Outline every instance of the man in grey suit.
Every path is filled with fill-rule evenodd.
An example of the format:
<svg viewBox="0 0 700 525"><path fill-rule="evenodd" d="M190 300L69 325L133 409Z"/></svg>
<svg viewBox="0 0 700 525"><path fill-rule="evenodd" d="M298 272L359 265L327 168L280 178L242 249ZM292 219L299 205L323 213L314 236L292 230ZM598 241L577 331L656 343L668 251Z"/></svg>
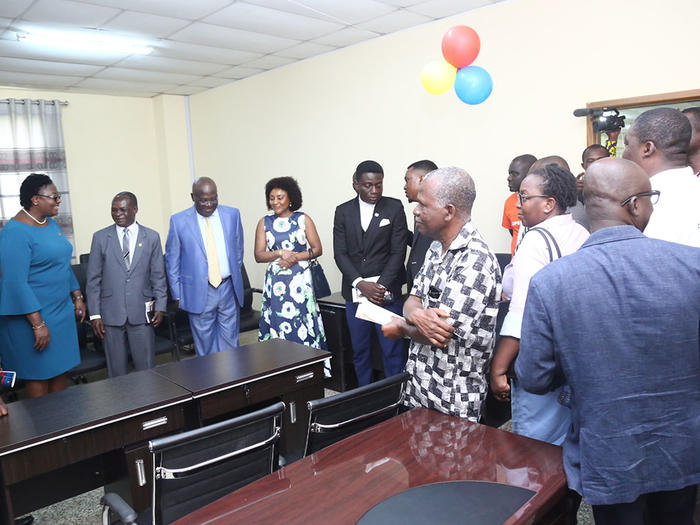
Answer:
<svg viewBox="0 0 700 525"><path fill-rule="evenodd" d="M167 289L163 254L159 233L135 222L135 217L138 210L136 196L129 192L121 192L114 197L111 206L111 214L115 224L96 232L93 236L88 266L86 291L91 322L96 336L104 340L108 372L110 377L126 374L129 349L136 371L154 367L154 330L162 321L167 299ZM149 324L147 317L147 308L152 311Z"/></svg>

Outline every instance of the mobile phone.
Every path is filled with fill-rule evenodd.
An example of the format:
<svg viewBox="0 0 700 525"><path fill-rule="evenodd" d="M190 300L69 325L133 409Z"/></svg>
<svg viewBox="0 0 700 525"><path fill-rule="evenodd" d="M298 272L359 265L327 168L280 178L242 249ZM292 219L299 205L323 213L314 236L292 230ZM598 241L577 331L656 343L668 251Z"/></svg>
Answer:
<svg viewBox="0 0 700 525"><path fill-rule="evenodd" d="M14 371L0 370L0 386L3 386L11 388L14 387L15 382L16 378L16 372Z"/></svg>

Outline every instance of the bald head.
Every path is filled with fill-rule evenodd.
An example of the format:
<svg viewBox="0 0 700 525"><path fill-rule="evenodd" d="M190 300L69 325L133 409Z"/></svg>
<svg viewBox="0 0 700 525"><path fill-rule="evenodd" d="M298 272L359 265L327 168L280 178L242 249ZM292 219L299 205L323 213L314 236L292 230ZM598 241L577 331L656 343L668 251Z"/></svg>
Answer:
<svg viewBox="0 0 700 525"><path fill-rule="evenodd" d="M199 177L193 182L192 187L192 193L199 191L203 187L208 186L212 186L216 192L216 184L214 180L208 177Z"/></svg>
<svg viewBox="0 0 700 525"><path fill-rule="evenodd" d="M218 206L218 196L216 183L210 177L201 177L193 182L191 196L197 212L204 217L208 217L212 215Z"/></svg>
<svg viewBox="0 0 700 525"><path fill-rule="evenodd" d="M568 171L570 171L567 161L560 156L555 155L551 155L539 159L533 163L529 170L528 174L535 170L543 168L550 164L554 164Z"/></svg>
<svg viewBox="0 0 700 525"><path fill-rule="evenodd" d="M651 185L648 174L638 165L634 162L624 159L611 157L601 159L591 165L587 171L584 181L584 200L592 231L611 226L626 225L633 225L643 231L653 210L649 196L639 196L638 194L651 192ZM625 206L621 206L621 202L630 200Z"/></svg>

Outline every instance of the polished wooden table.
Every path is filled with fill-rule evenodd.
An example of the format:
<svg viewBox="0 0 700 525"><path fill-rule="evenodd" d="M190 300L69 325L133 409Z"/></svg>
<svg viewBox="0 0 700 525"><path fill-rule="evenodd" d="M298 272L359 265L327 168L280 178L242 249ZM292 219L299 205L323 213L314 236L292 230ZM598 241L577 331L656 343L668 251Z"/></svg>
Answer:
<svg viewBox="0 0 700 525"><path fill-rule="evenodd" d="M505 522L509 525L536 523L541 524L562 523L564 512L563 499L567 491L560 447L420 408L407 412L324 449L238 490L177 521L177 525L248 523L265 524L354 524L368 511L380 502L407 489L437 482L460 480L477 480L501 483L532 490L535 494Z"/></svg>

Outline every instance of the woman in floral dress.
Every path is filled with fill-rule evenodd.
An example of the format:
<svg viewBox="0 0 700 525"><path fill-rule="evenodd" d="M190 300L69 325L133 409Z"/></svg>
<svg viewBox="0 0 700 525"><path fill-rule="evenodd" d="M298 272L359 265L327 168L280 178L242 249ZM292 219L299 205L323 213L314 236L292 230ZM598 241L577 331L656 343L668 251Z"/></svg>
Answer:
<svg viewBox="0 0 700 525"><path fill-rule="evenodd" d="M310 258L320 256L322 252L321 243L312 218L299 211L302 203L301 191L295 179L288 177L270 179L266 186L267 207L273 212L263 217L257 225L255 243L255 261L269 263L266 273L263 292L262 311L259 327L259 341L275 338L284 339L326 350L326 339L312 284L311 272L308 268Z"/></svg>

